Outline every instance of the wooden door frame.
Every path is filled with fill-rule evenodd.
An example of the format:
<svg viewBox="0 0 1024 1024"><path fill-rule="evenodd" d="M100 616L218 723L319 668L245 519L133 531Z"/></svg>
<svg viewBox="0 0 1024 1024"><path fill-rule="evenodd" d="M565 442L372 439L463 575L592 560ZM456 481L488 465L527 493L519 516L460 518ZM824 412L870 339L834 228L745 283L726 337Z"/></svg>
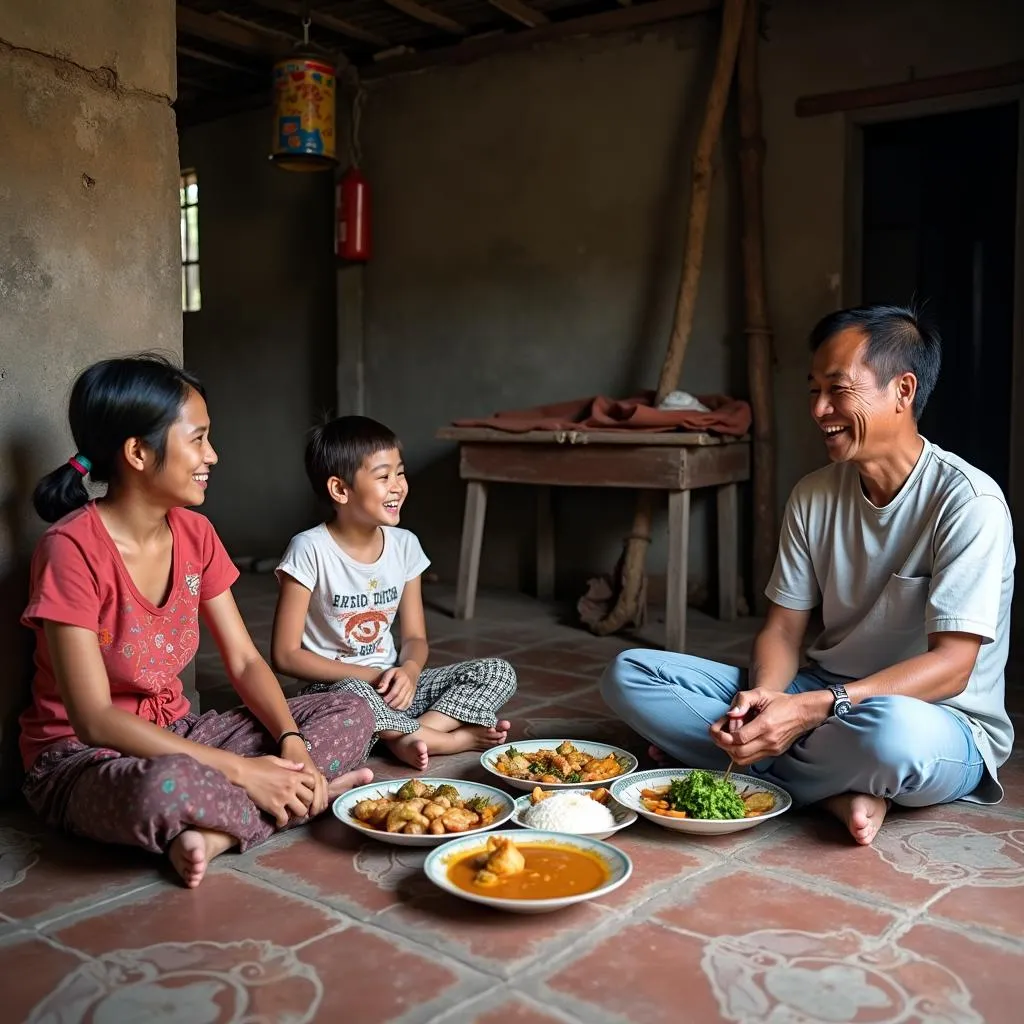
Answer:
<svg viewBox="0 0 1024 1024"><path fill-rule="evenodd" d="M842 299L844 306L858 305L862 300L864 145L864 128L871 125L985 108L1015 102L1018 110L1017 189L1016 199L1014 308L1012 330L1012 374L1010 404L1010 436L1007 498L1014 522L1015 544L1018 553L1024 551L1024 85L845 112L844 209ZM1014 608L1014 631L1024 638L1024 585L1015 589ZM1024 584L1024 555L1018 554L1018 579Z"/></svg>

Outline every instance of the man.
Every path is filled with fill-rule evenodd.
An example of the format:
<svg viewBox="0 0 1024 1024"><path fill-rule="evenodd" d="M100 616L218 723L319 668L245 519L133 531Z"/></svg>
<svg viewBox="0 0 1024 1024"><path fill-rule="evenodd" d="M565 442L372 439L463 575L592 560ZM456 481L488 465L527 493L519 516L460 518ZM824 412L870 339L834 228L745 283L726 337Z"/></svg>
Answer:
<svg viewBox="0 0 1024 1024"><path fill-rule="evenodd" d="M625 651L610 665L600 685L605 699L630 725L656 745L651 750L692 766L723 770L730 761L788 790L797 804L821 803L845 823L857 843L871 844L890 805L920 807L962 799L994 804L1003 798L996 771L1008 758L1014 734L1003 702L1014 562L1010 513L999 488L987 475L923 439L916 425L938 378L941 339L909 309L871 305L825 316L811 334L810 406L831 464L800 480L788 500L775 569L765 593L771 603L765 624L755 639L746 690L739 669L689 656L646 650ZM824 628L808 652L809 665L800 669L800 649L812 609L820 604Z"/></svg>

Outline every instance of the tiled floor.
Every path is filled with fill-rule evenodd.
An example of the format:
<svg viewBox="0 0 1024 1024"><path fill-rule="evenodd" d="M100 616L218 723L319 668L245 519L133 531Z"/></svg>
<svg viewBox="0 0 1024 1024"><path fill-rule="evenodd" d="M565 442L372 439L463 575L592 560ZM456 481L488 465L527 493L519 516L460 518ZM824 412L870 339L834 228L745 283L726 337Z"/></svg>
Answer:
<svg viewBox="0 0 1024 1024"><path fill-rule="evenodd" d="M1024 962L1024 755L1017 752L1004 772L1009 798L996 810L959 805L891 817L873 848L853 848L835 823L813 814L789 815L733 838L695 840L639 822L615 840L634 859L634 878L606 900L543 917L507 916L442 896L421 876L422 853L364 841L329 819L241 855L224 855L198 891L183 891L154 857L60 839L17 813L0 818L0 985L3 1021L181 1022L304 1021L542 1024L585 1022L797 1024L801 1022L1008 1022L1021 1020ZM595 690L596 675L624 640L596 638L558 623L552 612L524 598L484 598L478 619L466 625L436 611L430 614L434 658L440 663L482 653L507 656L519 669L520 689L511 707L517 737L596 737L642 751L640 740L611 719ZM694 652L742 663L755 623L749 619L730 627L694 614L689 642ZM262 642L268 635L274 590L268 578L248 576L237 589L250 626ZM475 754L434 761L436 774L482 779ZM201 654L201 685L218 705L233 703L218 685L216 657ZM377 762L379 775L401 774L395 766Z"/></svg>

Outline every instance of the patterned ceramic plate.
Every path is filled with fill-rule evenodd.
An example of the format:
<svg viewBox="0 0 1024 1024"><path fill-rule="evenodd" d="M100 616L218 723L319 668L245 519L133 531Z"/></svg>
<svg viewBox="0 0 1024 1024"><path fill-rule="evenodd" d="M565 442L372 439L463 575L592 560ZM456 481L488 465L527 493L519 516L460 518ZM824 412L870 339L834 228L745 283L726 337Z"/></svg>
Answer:
<svg viewBox="0 0 1024 1024"><path fill-rule="evenodd" d="M547 831L528 830L491 832L484 836L462 835L430 853L426 858L424 869L428 879L444 891L463 899L514 913L533 914L558 910L573 904L605 896L625 883L632 874L632 862L628 855L608 844L587 836L579 836ZM604 861L608 871L608 880L596 889L563 897L528 900L491 897L483 892L473 893L457 887L448 879L448 867L456 860L472 852L484 852L486 841L491 836L509 837L516 845L549 843L553 845L573 847L596 854Z"/></svg>
<svg viewBox="0 0 1024 1024"><path fill-rule="evenodd" d="M596 839L606 839L622 829L636 822L638 816L636 812L611 799L606 806L614 818L614 825L609 828L595 832L575 833L565 833L586 835ZM525 817L531 806L531 798L529 794L515 799L515 811L511 819L513 823L523 828L531 828ZM574 791L589 795L590 791L578 789Z"/></svg>
<svg viewBox="0 0 1024 1024"><path fill-rule="evenodd" d="M510 787L530 792L536 787L548 790L566 790L586 788L609 787L614 780L621 779L635 771L639 763L636 757L627 750L604 743L571 739L567 741L577 749L592 756L604 757L611 753L619 760L622 770L611 778L590 782L547 783L513 778L504 775L496 769L495 764L501 755L513 749L528 756L538 751L554 749L567 740L561 739L522 740L489 749L482 754L480 760L483 767L494 776Z"/></svg>
<svg viewBox="0 0 1024 1024"><path fill-rule="evenodd" d="M507 794L491 786L452 779L425 777L416 780L436 787L445 784L454 786L463 800L484 796L492 803L499 804L501 809L489 826L473 829L465 833L448 833L440 835L410 835L402 833L390 833L361 822L353 816L353 810L360 801L380 798L399 789L402 785L411 780L402 778L377 782L351 790L338 797L332 805L333 814L345 824L367 837L398 846L427 847L437 846L462 836L468 837L481 834L504 824L512 817L515 807L514 800Z"/></svg>
<svg viewBox="0 0 1024 1024"><path fill-rule="evenodd" d="M721 835L749 829L786 812L793 805L789 794L775 785L753 777L734 772L729 776L741 797L754 793L768 793L776 799L772 809L759 815L740 819L705 819L668 817L648 810L641 801L641 790L665 787L675 779L685 778L692 769L679 768L650 770L633 774L626 779L613 783L609 788L613 797L625 806L658 825L667 829L691 834L710 835ZM709 771L710 775L720 779L725 775L724 771Z"/></svg>

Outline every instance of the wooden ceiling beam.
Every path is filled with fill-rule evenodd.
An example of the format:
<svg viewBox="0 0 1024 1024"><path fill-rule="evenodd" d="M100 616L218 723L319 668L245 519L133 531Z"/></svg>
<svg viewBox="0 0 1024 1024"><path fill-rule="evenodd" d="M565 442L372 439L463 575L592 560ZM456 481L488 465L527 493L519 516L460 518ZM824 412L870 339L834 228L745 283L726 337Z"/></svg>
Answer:
<svg viewBox="0 0 1024 1024"><path fill-rule="evenodd" d="M801 97L796 100L795 113L797 117L811 117L922 100L1019 85L1024 81L1024 60L1003 65L850 90Z"/></svg>
<svg viewBox="0 0 1024 1024"><path fill-rule="evenodd" d="M265 57L277 57L287 52L291 44L287 37L222 15L209 15L178 5L176 9L177 31L232 49Z"/></svg>
<svg viewBox="0 0 1024 1024"><path fill-rule="evenodd" d="M578 36L597 35L627 30L709 12L720 8L722 0L652 0L646 3L616 9L598 14L556 22L519 32L470 37L457 44L419 53L378 59L374 64L361 68L361 76L367 79L377 79L421 70L428 67L466 64L497 54L527 49L539 43Z"/></svg>
<svg viewBox="0 0 1024 1024"><path fill-rule="evenodd" d="M312 24L334 33L376 48L387 49L392 45L385 37L362 28L333 14L310 8L309 15ZM303 4L294 0L253 0L257 5L265 9L294 16L300 20L303 13Z"/></svg>
<svg viewBox="0 0 1024 1024"><path fill-rule="evenodd" d="M263 77L265 73L237 62L229 60L207 52L183 45L177 45L177 51L180 55L215 66L257 77Z"/></svg>
<svg viewBox="0 0 1024 1024"><path fill-rule="evenodd" d="M464 26L450 18L437 12L414 0L383 0L387 5L416 20L433 26L454 35L465 36L468 30Z"/></svg>
<svg viewBox="0 0 1024 1024"><path fill-rule="evenodd" d="M534 28L540 25L550 24L550 19L542 12L530 6L522 0L488 0L488 4L529 28Z"/></svg>

